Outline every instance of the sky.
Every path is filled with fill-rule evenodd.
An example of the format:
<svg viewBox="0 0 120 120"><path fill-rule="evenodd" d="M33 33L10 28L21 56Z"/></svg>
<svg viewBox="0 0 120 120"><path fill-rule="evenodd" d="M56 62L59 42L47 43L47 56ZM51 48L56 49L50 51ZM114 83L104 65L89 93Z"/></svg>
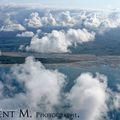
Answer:
<svg viewBox="0 0 120 120"><path fill-rule="evenodd" d="M31 3L44 5L52 7L63 8L78 8L76 9L83 8L90 8L95 9L93 8L97 9L95 8L102 9L110 8L112 9L119 8L120 6L120 0L0 0L0 4L7 4L11 3L20 4L26 4L24 3L28 4L27 3L31 4Z"/></svg>

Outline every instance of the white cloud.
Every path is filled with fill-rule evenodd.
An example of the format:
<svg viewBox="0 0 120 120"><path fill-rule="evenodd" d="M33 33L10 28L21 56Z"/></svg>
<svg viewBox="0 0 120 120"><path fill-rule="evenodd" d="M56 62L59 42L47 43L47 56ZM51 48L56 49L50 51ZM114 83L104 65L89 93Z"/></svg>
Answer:
<svg viewBox="0 0 120 120"><path fill-rule="evenodd" d="M25 19L25 23L26 23L28 27L36 28L40 28L42 26L41 19L39 16L39 13L35 12L33 13L31 13L29 18L27 19Z"/></svg>
<svg viewBox="0 0 120 120"><path fill-rule="evenodd" d="M25 84L26 94L27 102L31 104L29 105L33 108L35 108L39 107L47 112L53 110L53 108L54 106L59 104L61 98L60 93L61 95L61 90L64 82L65 76L57 71L49 70L46 69L40 62L36 62L32 57L27 57L26 60L25 64L19 65L14 66L12 69L12 75L20 82Z"/></svg>
<svg viewBox="0 0 120 120"><path fill-rule="evenodd" d="M101 23L100 19L95 15L97 14L94 14L88 17L86 15L85 21L83 23L85 26L86 27L90 29L94 29L93 30L99 27L100 23Z"/></svg>
<svg viewBox="0 0 120 120"><path fill-rule="evenodd" d="M75 30L77 29L70 29L66 32L64 31L60 31L54 30L50 33L49 33L45 36L43 36L43 37L39 39L38 35L34 36L31 41L30 46L27 46L26 49L28 51L33 51L43 53L57 53L70 52L69 47L73 45L74 44L76 44L90 41L94 40L95 36L95 33L93 32L89 32L85 29L81 30L79 29Z"/></svg>
<svg viewBox="0 0 120 120"><path fill-rule="evenodd" d="M33 37L31 41L30 46L27 46L26 49L27 50L38 52L45 53L54 52L59 53L64 52L68 52L68 47L71 43L68 41L67 41L65 37L66 37L64 32L60 31L53 30L52 33L50 33L40 39L39 40L38 36Z"/></svg>
<svg viewBox="0 0 120 120"><path fill-rule="evenodd" d="M77 29L69 29L66 36L67 36L67 39L72 41L72 43L80 43L87 42L91 41L95 39L95 33L93 32L89 32L85 29L81 29L83 30L79 29L75 30Z"/></svg>
<svg viewBox="0 0 120 120"><path fill-rule="evenodd" d="M45 25L46 26L74 26L76 23L78 21L71 16L69 11L60 12L59 14L59 11L57 15L53 15L50 11L47 13L46 13L42 16L40 16L38 12L31 13L30 17L27 19L25 19L25 21L28 27L38 28Z"/></svg>
<svg viewBox="0 0 120 120"><path fill-rule="evenodd" d="M33 37L34 35L34 33L30 31L27 31L23 32L20 34L15 35L18 37Z"/></svg>
<svg viewBox="0 0 120 120"><path fill-rule="evenodd" d="M68 95L68 100L69 98L72 107L72 111L77 112L81 115L78 116L80 116L79 120L101 120L106 113L107 111L107 103L106 103L108 95L106 91L107 89L107 78L103 75L98 74L96 77L93 77L93 75L89 73L85 73L78 77L75 83L75 84Z"/></svg>
<svg viewBox="0 0 120 120"><path fill-rule="evenodd" d="M95 75L94 77L91 73L82 73L75 81L75 83L71 89L70 92L64 93L62 88L66 87L65 80L66 82L66 76L56 70L52 70L46 69L39 61L35 61L33 57L27 57L24 64L18 65L14 65L11 69L11 73L9 77L16 80L20 83L18 84L23 84L23 89L25 90L24 94L23 92L18 93L14 93L13 97L6 97L3 95L4 87L6 84L0 82L0 107L4 109L14 109L25 108L29 108L34 111L34 109L39 111L42 112L56 112L56 110L54 106L60 107L57 109L57 113L58 112L62 110L61 107L66 105L70 104L70 107L64 108L64 110L70 113L75 113L79 114L79 120L104 120L104 115L105 117L108 111L109 101L110 100L111 101L109 98L110 94L109 93L109 89L107 85L107 80L106 76L97 73L96 77ZM114 101L113 102L114 108L118 109L119 108L119 104L120 98L118 93L113 95L117 97L112 97ZM63 95L64 97L64 101L62 100ZM11 89L12 85L10 88Z"/></svg>
<svg viewBox="0 0 120 120"><path fill-rule="evenodd" d="M49 15L48 13L48 15L41 18L43 26L44 25L56 26L57 24L57 22L54 16L50 13Z"/></svg>
<svg viewBox="0 0 120 120"><path fill-rule="evenodd" d="M67 25L71 26L75 25L77 22L76 18L75 20L74 17L71 16L69 11L65 11L61 13L60 14L58 20L59 24L63 26L69 26Z"/></svg>
<svg viewBox="0 0 120 120"><path fill-rule="evenodd" d="M25 30L24 26L23 26L20 24L16 22L11 21L9 16L5 21L4 24L0 29L0 31L10 32L13 31L24 31Z"/></svg>
<svg viewBox="0 0 120 120"><path fill-rule="evenodd" d="M24 26L37 29L41 27L48 26L56 26L73 27L77 27L82 29L85 28L88 30L94 31L98 33L103 33L108 30L114 28L116 28L120 26L120 12L119 10L103 11L82 10L55 10L49 9L45 10L38 8L31 9L28 7L17 7L11 6L11 7L3 6L0 12L1 17L0 20L0 27L2 23L1 31L9 31L22 30L26 29L22 26ZM7 17L5 16L9 15L9 19L9 21ZM22 24L19 24L19 20L20 22ZM13 19L10 20L10 17L11 18ZM23 14L23 16L20 15ZM7 7L7 9L5 8ZM7 22L4 22L5 21Z"/></svg>

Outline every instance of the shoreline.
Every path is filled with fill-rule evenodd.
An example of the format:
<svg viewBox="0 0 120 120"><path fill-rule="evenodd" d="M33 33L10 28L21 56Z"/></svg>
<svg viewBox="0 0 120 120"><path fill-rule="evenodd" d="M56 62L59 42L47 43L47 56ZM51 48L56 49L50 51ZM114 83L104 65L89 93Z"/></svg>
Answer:
<svg viewBox="0 0 120 120"><path fill-rule="evenodd" d="M46 66L57 66L55 67L62 66L83 66L81 67L92 66L105 65L116 66L120 65L120 56L114 55L106 55L100 56L88 54L73 54L63 53L65 54L57 53L59 54L55 53L52 53L48 54L50 53L44 54L34 53L18 52L2 52L1 56L0 57L0 67L8 66L8 67L13 65L16 64L23 64L25 62L25 58L29 56L34 56L36 60L40 61Z"/></svg>

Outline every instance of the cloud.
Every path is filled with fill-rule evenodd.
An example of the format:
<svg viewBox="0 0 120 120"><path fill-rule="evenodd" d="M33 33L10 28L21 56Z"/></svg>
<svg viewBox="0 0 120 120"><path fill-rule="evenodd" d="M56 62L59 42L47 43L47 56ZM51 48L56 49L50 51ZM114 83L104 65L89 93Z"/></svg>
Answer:
<svg viewBox="0 0 120 120"><path fill-rule="evenodd" d="M31 57L27 57L26 60L25 64L19 65L15 65L12 69L12 76L21 83L24 83L25 91L26 89L25 95L17 95L22 97L20 99L23 103L27 101L27 105L31 105L28 107L40 109L39 110L39 111L44 112L51 112L55 110L53 106L65 105L65 103L72 105L71 106L71 107L66 109L68 110L67 111L80 114L79 115L79 120L98 120L103 119L106 115L108 111L107 106L109 95L107 91L107 80L106 76L99 74L97 74L95 78L91 73L82 73L75 81L75 85L73 85L72 89L67 93L63 93L62 89L65 85L65 79L66 79L65 75L57 71L51 70L46 69L40 62L36 61ZM62 96L63 95L67 97L63 100L66 102L61 102Z"/></svg>
<svg viewBox="0 0 120 120"><path fill-rule="evenodd" d="M24 26L23 26L20 24L16 22L11 21L10 17L6 18L8 19L5 19L4 25L0 28L0 31L8 32L17 31L24 31L25 30Z"/></svg>
<svg viewBox="0 0 120 120"><path fill-rule="evenodd" d="M67 52L69 51L68 48L71 43L67 40L66 39L65 33L61 31L59 31L53 30L52 33L50 33L40 39L39 40L38 36L33 37L31 41L30 46L27 46L26 49L28 51L32 51L44 53L50 53L54 52L58 53Z"/></svg>
<svg viewBox="0 0 120 120"><path fill-rule="evenodd" d="M18 37L33 37L34 35L34 33L30 31L27 31L23 32L20 34L15 35Z"/></svg>
<svg viewBox="0 0 120 120"><path fill-rule="evenodd" d="M70 52L69 47L73 45L74 44L79 44L85 42L91 41L95 39L95 33L93 32L89 32L85 29L82 30L78 29L70 29L66 32L64 31L60 31L54 30L50 33L49 33L45 36L44 36L41 38L38 37L38 35L34 36L31 41L30 46L27 46L26 49L28 51L33 51L43 53L59 53Z"/></svg>
<svg viewBox="0 0 120 120"><path fill-rule="evenodd" d="M85 29L81 29L83 30L79 29L75 30L77 29L69 29L66 36L67 36L67 39L69 39L73 42L71 43L80 43L92 41L95 39L95 33L93 32L89 32Z"/></svg>
<svg viewBox="0 0 120 120"><path fill-rule="evenodd" d="M33 57L27 57L25 63L21 65L15 65L12 69L12 74L20 83L24 83L26 91L26 97L28 101L27 102L31 104L29 105L33 108L37 108L38 106L42 109L43 109L47 112L53 110L53 108L54 106L59 104L61 98L60 93L61 95L61 90L65 79L65 75L62 74L57 71L51 70L46 69L40 62L34 60Z"/></svg>
<svg viewBox="0 0 120 120"><path fill-rule="evenodd" d="M120 91L119 93L120 89L120 84L118 84L117 87L118 91L117 92L113 92L112 94L113 100L113 104L112 108L115 109L120 109Z"/></svg>
<svg viewBox="0 0 120 120"><path fill-rule="evenodd" d="M28 27L35 28L39 28L43 26L56 26L57 24L57 22L53 15L50 13L49 12L46 16L46 14L43 16L39 16L41 15L37 12L32 12L34 13L31 13L28 19L25 19L25 23Z"/></svg>
<svg viewBox="0 0 120 120"><path fill-rule="evenodd" d="M113 12L108 15L110 16L108 16L111 22L112 23L113 23L115 27L119 27L120 25L120 11L113 11Z"/></svg>
<svg viewBox="0 0 120 120"><path fill-rule="evenodd" d="M120 93L114 93L114 100L113 98L114 107L112 108L116 109L120 109Z"/></svg>
<svg viewBox="0 0 120 120"><path fill-rule="evenodd" d="M40 28L42 26L41 19L39 16L39 13L35 12L33 13L31 13L28 19L25 19L25 22L28 27L35 28Z"/></svg>
<svg viewBox="0 0 120 120"><path fill-rule="evenodd" d="M45 15L41 16L40 15L38 12L31 13L30 17L27 19L25 19L25 21L28 27L38 28L42 26L72 26L76 24L77 20L75 19L71 16L69 11L60 12L59 14L59 11L57 16L52 14L49 10L48 14L47 12L43 14Z"/></svg>
<svg viewBox="0 0 120 120"><path fill-rule="evenodd" d="M43 26L44 25L46 25L49 26L47 25L52 26L57 26L57 22L54 16L50 13L48 15L41 18Z"/></svg>
<svg viewBox="0 0 120 120"><path fill-rule="evenodd" d="M22 108L24 109L29 108L34 111L34 110L38 110L41 112L63 112L67 111L67 113L77 113L78 116L79 114L79 120L104 120L107 116L108 118L107 113L111 110L107 108L109 108L109 104L112 104L115 109L119 109L119 104L120 98L118 93L109 94L109 89L107 85L108 80L106 76L97 73L96 76L91 73L81 73L81 75L76 79L72 81L75 81L75 82L70 91L66 92L62 89L67 87L66 81L67 82L71 82L71 81L67 81L67 76L66 76L62 73L58 72L57 70L53 70L47 69L43 66L41 62L37 61L32 57L27 57L24 64L12 66L11 70L10 71L8 79L7 77L8 84L5 80L5 84L4 82L0 82L0 107L4 109L16 109ZM10 83L12 80L16 80L18 84L19 85L13 87ZM7 86L10 94L12 93L12 97L4 93L6 88ZM18 88L19 90L19 86L22 86L22 90L17 93L15 92ZM69 105L69 107L65 107L63 111L62 107L68 105ZM113 99L112 103L109 102ZM65 120L67 119L65 118L61 118ZM77 118L74 119L77 120ZM64 96L64 101L63 99Z"/></svg>
<svg viewBox="0 0 120 120"><path fill-rule="evenodd" d="M93 31L97 33L103 33L111 29L118 28L120 25L120 10L99 11L87 10L61 10L51 9L35 8L34 9L27 6L26 7L24 6L0 6L0 23L1 31L9 31L22 30L26 29L24 28L25 26L27 30L29 28L33 28L37 29L42 27L59 27L65 27L72 28L76 27L80 29L82 29L84 28L88 30ZM22 17L21 15L22 13ZM57 28L53 28L55 29ZM4 22L5 21L7 22Z"/></svg>
<svg viewBox="0 0 120 120"><path fill-rule="evenodd" d="M69 11L65 11L61 13L60 14L58 20L60 25L64 26L68 25L66 26L72 26L76 24L77 22L76 18L75 20L74 17L72 17Z"/></svg>
<svg viewBox="0 0 120 120"><path fill-rule="evenodd" d="M0 100L0 106L1 108L7 110L5 109L18 110L19 108L23 109L27 109L25 108L29 107L28 98L24 95L26 94L19 93L21 94L18 94L13 97L6 97L2 96ZM16 118L17 120L17 117Z"/></svg>
<svg viewBox="0 0 120 120"><path fill-rule="evenodd" d="M68 99L70 100L71 108L72 106L72 111L77 112L81 115L78 116L80 116L79 120L99 120L103 119L103 118L107 111L107 103L106 103L108 98L107 90L107 78L103 75L97 74L96 78L95 76L94 78L93 75L89 73L82 73L77 79L74 86L73 87L68 95Z"/></svg>
<svg viewBox="0 0 120 120"><path fill-rule="evenodd" d="M85 27L91 29L96 30L98 27L99 29L99 27L101 23L100 19L98 18L96 14L92 14L92 15L88 17L87 15L83 23Z"/></svg>

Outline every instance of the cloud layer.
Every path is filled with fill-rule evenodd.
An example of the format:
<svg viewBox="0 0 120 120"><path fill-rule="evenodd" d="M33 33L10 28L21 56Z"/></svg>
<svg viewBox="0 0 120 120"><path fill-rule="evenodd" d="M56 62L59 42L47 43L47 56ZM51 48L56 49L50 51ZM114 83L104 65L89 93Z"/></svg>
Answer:
<svg viewBox="0 0 120 120"><path fill-rule="evenodd" d="M10 30L11 26L15 27L16 29L13 30L17 30L20 26L21 29L19 30L23 30L23 26L27 29L28 27L37 29L46 26L62 26L73 27L77 27L89 29L96 31L96 30L98 31L107 30L112 28L116 28L120 26L120 11L118 10L99 11L91 10L63 10L49 9L37 8L31 9L33 8L26 7L5 6L1 7L0 5L0 14L1 18L0 19L1 23L0 25L1 27L2 25L1 30ZM23 14L23 16L20 15ZM5 8L7 7L7 9Z"/></svg>
<svg viewBox="0 0 120 120"><path fill-rule="evenodd" d="M9 35L13 35L14 32L15 34L14 38L15 37L32 37L31 41L29 46L24 46L24 42L23 44L24 48L28 51L41 52L49 53L48 52L54 53L55 52L61 53L68 52L73 52L73 51L69 49L71 48L75 49L77 45L81 46L81 43L92 41L97 39L96 35L97 36L103 37L104 36L103 40L107 40L105 36L106 32L114 30L115 34L118 34L118 30L120 29L120 10L108 10L104 11L86 10L62 10L54 9L34 8L22 6L17 6L13 5L15 6L0 6L0 31L1 33L8 32L13 33ZM40 28L41 32L38 36L37 32ZM6 34L1 34L1 36L6 36ZM108 38L107 38L108 41L110 39Z"/></svg>

